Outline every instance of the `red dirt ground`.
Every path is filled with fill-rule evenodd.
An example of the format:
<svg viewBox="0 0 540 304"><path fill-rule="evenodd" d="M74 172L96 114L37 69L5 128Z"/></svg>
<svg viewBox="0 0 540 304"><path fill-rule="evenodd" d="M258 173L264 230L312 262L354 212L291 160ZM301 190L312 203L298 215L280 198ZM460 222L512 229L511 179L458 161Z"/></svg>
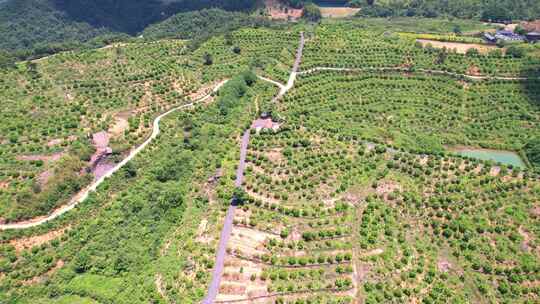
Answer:
<svg viewBox="0 0 540 304"><path fill-rule="evenodd" d="M536 32L540 32L540 20L534 20L536 21L527 22L523 22L520 24L525 30L530 32L534 31Z"/></svg>
<svg viewBox="0 0 540 304"><path fill-rule="evenodd" d="M34 236L30 237L11 240L9 244L15 247L16 252L20 252L26 249L29 249L35 246L38 246L53 240L62 235L70 227L68 227L57 230L48 232L48 233L41 235Z"/></svg>
<svg viewBox="0 0 540 304"><path fill-rule="evenodd" d="M302 9L296 9L287 6L280 2L276 0L265 0L265 4L271 19L291 20L295 20L301 18L303 11Z"/></svg>
<svg viewBox="0 0 540 304"><path fill-rule="evenodd" d="M93 134L93 143L96 149L95 153L92 156L88 167L90 168L96 179L100 178L102 176L115 166L107 160L107 156L112 153L112 148L108 147L109 143L109 136L107 132L103 131Z"/></svg>

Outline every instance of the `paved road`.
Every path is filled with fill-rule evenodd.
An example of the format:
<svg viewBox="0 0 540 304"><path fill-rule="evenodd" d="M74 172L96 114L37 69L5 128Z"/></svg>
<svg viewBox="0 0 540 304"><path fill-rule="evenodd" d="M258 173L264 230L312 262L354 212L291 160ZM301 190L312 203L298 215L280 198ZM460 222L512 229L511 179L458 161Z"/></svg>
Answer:
<svg viewBox="0 0 540 304"><path fill-rule="evenodd" d="M258 75L257 77L262 80L267 81L265 82L269 82L279 87L280 89L280 91L284 89L285 87L286 86L281 83L265 77Z"/></svg>
<svg viewBox="0 0 540 304"><path fill-rule="evenodd" d="M212 280L208 289L207 295L202 303L207 304L212 304L218 294L224 267L224 261L227 254L226 252L227 244L230 238L233 226L233 222L236 206L233 201L229 207L226 214L223 228L222 229L214 268L212 276ZM240 156L240 160L236 175L235 186L239 188L242 184L245 167L245 162L250 135L250 131L249 129L244 132L241 143Z"/></svg>
<svg viewBox="0 0 540 304"><path fill-rule="evenodd" d="M173 112L193 106L194 104L203 102L210 98L212 94L209 94L191 103L174 108L160 115L154 120L152 134L148 139L135 149L131 151L129 155L103 176L98 179L71 199L69 203L53 211L50 215L36 218L21 222L5 224L0 224L0 230L15 229L23 229L38 226L56 218L73 209L78 204L85 200L91 192L95 191L100 184L104 182L106 178L110 177L138 154L159 135L160 131L159 124L162 118ZM228 80L224 80L214 87L213 92L217 92Z"/></svg>
<svg viewBox="0 0 540 304"><path fill-rule="evenodd" d="M537 79L534 77L517 77L495 76L476 76L472 75L455 73L446 71L439 70L419 69L415 69L414 71L423 73L445 75L455 77L461 77L470 79L475 80L520 80ZM297 73L297 74L301 75L313 73L319 71L334 71L357 72L382 71L391 71L406 72L409 70L407 68L397 67L388 67L374 68L370 67L364 68L345 68L323 67L316 67L314 68Z"/></svg>
<svg viewBox="0 0 540 304"><path fill-rule="evenodd" d="M280 93L278 94L278 98L280 98L288 92L294 85L298 72L301 63L303 51L305 43L304 33L302 31L300 34L300 41L292 71L289 78L288 82L285 87L281 89Z"/></svg>
<svg viewBox="0 0 540 304"><path fill-rule="evenodd" d="M224 268L224 261L227 254L226 252L227 244L230 238L233 226L233 220L236 207L233 201L229 207L226 214L223 227L221 233L212 276L212 280L208 289L206 297L203 299L202 304L213 304L218 294ZM286 86L272 80L262 77L258 77L261 79L275 84L281 89L279 93L274 99L275 100L281 97L289 90L293 87L296 77L297 71L300 65L304 44L304 35L302 31L300 38L300 43L288 83ZM241 143L239 165L236 174L235 186L239 188L242 184L245 167L245 161L250 135L250 131L249 129L244 132Z"/></svg>

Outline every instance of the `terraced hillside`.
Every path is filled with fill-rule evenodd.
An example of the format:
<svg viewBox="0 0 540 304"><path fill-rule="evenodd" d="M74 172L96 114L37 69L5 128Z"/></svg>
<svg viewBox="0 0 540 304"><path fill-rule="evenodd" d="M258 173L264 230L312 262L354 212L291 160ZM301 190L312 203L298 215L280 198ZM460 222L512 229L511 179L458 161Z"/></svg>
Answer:
<svg viewBox="0 0 540 304"><path fill-rule="evenodd" d="M117 45L96 51L77 53L63 53L46 59L19 65L17 70L4 71L0 81L1 95L4 101L0 116L4 122L1 127L0 196L0 220L15 221L45 214L65 203L75 194L125 156L131 148L144 141L150 133L153 120L158 114L204 96L214 84L251 66L261 70L260 74L279 79L293 62L297 34L260 29L239 31L229 37L213 39L197 52L190 54L181 41L162 41L158 43Z"/></svg>
<svg viewBox="0 0 540 304"><path fill-rule="evenodd" d="M289 31L246 29L212 39L191 53L179 41L165 41L148 45L128 45L87 53L73 53L56 56L9 73L21 77L36 73L33 90L58 101L56 109L32 108L19 77L8 78L12 101L23 107L62 116L70 103L67 94L82 104L95 123L83 125L86 120L71 118L90 135L107 133L116 124L112 118L151 100L147 118L136 121L141 134L125 131L110 143L124 144L127 150L146 138L149 130L142 127L164 110L198 100L223 80L228 80L218 92L201 101L164 117L160 125L162 133L72 210L42 225L22 230L5 230L0 233L0 302L5 303L396 303L536 303L540 298L540 179L531 166L520 167L470 158L449 152L457 145L519 151L540 136L540 88L537 76L538 62L534 45L519 59L506 54L461 54L425 48L399 33L350 28L348 23L331 22L314 27L300 24ZM12 159L31 149L27 137L44 125L54 131L40 143L63 137L65 150L90 146L79 137L69 143L70 129L55 129L53 121L36 121L35 128L15 127L8 134L20 134L16 142L4 139L2 154ZM67 69L69 57L100 58L121 55L121 70L99 72L109 59ZM33 178L5 174L9 186L2 193L11 205ZM117 80L132 75L148 75L151 89L146 96L145 85ZM99 86L80 86L74 79L85 79L102 79ZM110 119L98 120L98 112L109 112Z"/></svg>
<svg viewBox="0 0 540 304"><path fill-rule="evenodd" d="M414 38L383 30L373 31L367 31L355 30L360 26L353 24L347 23L343 24L328 24L318 27L310 38L305 52L303 70L308 70L314 67L359 68L386 68L390 67L414 70L434 70L473 75L502 76L519 76L524 73L528 75L533 72L527 69L538 65L539 59L534 57L528 56L517 58L510 56L503 56L501 50L496 50L486 55L473 54L466 56L454 52L450 49L445 51L434 48L426 48L415 42Z"/></svg>

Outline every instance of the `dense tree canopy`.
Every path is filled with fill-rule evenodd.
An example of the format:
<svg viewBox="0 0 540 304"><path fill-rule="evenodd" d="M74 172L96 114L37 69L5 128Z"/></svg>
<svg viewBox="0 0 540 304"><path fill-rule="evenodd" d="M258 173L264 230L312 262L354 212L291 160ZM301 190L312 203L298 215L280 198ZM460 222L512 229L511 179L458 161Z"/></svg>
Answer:
<svg viewBox="0 0 540 304"><path fill-rule="evenodd" d="M56 0L8 0L0 3L0 49L12 51L19 50L29 50L37 48L51 48L74 49L76 44L88 41L97 36L112 33L125 33L134 35L145 29L148 25L165 19L179 12L184 12L214 7L229 10L248 10L254 6L254 2L249 0L186 0L166 1L152 0L78 1Z"/></svg>
<svg viewBox="0 0 540 304"><path fill-rule="evenodd" d="M525 147L525 152L529 161L536 169L536 170L540 171L540 137L529 142Z"/></svg>
<svg viewBox="0 0 540 304"><path fill-rule="evenodd" d="M418 0L412 1L408 0L398 1L378 0L380 1L360 0L353 0L350 4L363 7L361 14L365 16L377 16L381 17L394 16L422 16L426 17L449 16L464 18L480 18L484 20L499 21L509 21L517 19L535 19L540 18L540 7L536 0L523 0L511 1L507 0L499 1L492 0L486 1L475 0L453 1L429 0Z"/></svg>
<svg viewBox="0 0 540 304"><path fill-rule="evenodd" d="M253 17L247 14L239 12L231 12L220 9L205 9L203 10L176 14L162 22L149 26L143 33L143 37L152 39L159 38L199 39L200 40L205 39L216 34L221 34L231 30L246 26L254 27L270 24L269 20L261 17Z"/></svg>

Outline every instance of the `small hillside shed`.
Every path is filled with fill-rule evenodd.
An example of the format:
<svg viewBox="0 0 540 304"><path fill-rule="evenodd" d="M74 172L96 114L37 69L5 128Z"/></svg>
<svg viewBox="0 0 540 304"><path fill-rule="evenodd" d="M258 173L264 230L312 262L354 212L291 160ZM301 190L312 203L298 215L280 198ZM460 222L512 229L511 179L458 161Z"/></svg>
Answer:
<svg viewBox="0 0 540 304"><path fill-rule="evenodd" d="M484 39L489 42L491 43L495 43L497 42L497 38L495 38L492 34L488 33L484 33Z"/></svg>

